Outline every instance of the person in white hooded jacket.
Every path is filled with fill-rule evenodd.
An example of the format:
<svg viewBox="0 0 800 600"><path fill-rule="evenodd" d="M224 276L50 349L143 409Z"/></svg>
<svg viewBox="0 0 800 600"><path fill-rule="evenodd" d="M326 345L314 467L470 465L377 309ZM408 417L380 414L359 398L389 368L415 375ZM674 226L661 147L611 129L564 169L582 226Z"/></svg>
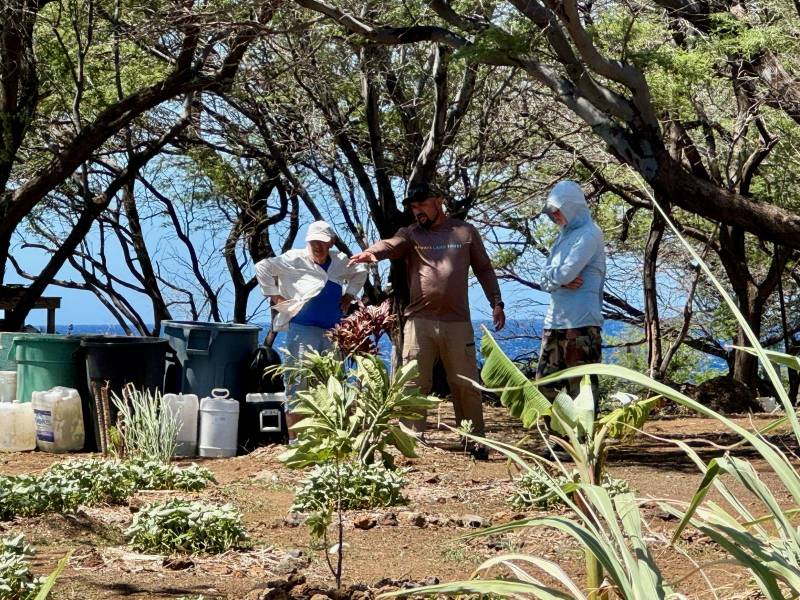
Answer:
<svg viewBox="0 0 800 600"><path fill-rule="evenodd" d="M367 275L366 267L362 265L349 265L347 256L333 249L336 236L330 225L323 221L317 221L308 226L305 248L290 250L280 256L259 261L255 267L257 281L266 297L271 298L276 314L273 323L274 331L287 331L285 348L290 361L297 361L309 350L321 352L330 348L331 342L324 334L338 323L365 283ZM287 384L286 418L289 428L300 420L293 413L292 395L297 390ZM294 433L289 429L290 440L294 439Z"/></svg>
<svg viewBox="0 0 800 600"><path fill-rule="evenodd" d="M573 181L561 181L552 188L547 198L543 212L561 229L543 268L540 284L542 290L550 293L550 303L544 322L541 348L537 371L537 379L572 366L602 361L601 340L603 289L606 270L606 258L602 231L593 220L580 185ZM569 392L574 398L579 390L579 380L569 380ZM543 387L542 392L553 400L557 392L556 387ZM597 383L594 377L593 385L597 407Z"/></svg>

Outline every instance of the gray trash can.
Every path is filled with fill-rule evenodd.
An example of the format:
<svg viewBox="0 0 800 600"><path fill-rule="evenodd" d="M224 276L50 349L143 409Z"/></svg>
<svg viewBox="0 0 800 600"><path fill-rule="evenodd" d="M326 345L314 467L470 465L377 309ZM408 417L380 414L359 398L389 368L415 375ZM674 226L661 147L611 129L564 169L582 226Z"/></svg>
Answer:
<svg viewBox="0 0 800 600"><path fill-rule="evenodd" d="M224 388L229 390L231 398L243 402L245 398L247 373L251 359L258 345L258 338L261 328L254 325L189 321L163 321L162 326L163 335L169 342L173 352L168 354L165 387L167 392L196 394L200 398L210 396L212 388Z"/></svg>

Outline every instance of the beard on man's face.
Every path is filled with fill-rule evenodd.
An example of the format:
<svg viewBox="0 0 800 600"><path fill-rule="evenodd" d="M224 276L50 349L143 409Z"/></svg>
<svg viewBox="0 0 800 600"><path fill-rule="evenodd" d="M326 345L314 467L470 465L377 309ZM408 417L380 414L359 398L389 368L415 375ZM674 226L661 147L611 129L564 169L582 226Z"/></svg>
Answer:
<svg viewBox="0 0 800 600"><path fill-rule="evenodd" d="M417 223L422 227L426 229L431 229L432 225L433 225L437 215L432 218L425 212L418 212L416 216Z"/></svg>

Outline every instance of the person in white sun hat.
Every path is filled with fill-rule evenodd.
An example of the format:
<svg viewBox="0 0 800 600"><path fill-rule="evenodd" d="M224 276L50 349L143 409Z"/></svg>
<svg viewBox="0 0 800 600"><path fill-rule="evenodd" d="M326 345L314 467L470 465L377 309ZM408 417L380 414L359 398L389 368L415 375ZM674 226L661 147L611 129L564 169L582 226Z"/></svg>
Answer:
<svg viewBox="0 0 800 600"><path fill-rule="evenodd" d="M273 325L275 331L286 331L285 347L291 361L297 361L309 350L321 352L330 348L331 342L324 334L338 323L366 281L367 271L364 265L348 265L348 257L332 248L337 237L331 226L323 220L310 223L305 237L306 248L290 250L280 256L259 261L255 267L257 280L265 296L271 299L276 313ZM293 412L292 396L297 388L287 383L286 419L289 428L300 420ZM294 438L294 433L289 429L290 441Z"/></svg>

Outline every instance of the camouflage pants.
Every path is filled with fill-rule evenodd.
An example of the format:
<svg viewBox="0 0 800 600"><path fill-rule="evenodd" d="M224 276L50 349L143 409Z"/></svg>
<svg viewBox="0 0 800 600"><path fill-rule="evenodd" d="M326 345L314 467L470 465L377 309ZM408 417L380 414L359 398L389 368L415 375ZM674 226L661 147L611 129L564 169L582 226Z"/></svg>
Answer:
<svg viewBox="0 0 800 600"><path fill-rule="evenodd" d="M602 362L601 333L601 328L596 326L590 326L572 329L545 329L543 333L540 353L536 375L538 379L573 366ZM556 396L559 390L566 386L569 394L574 397L579 393L580 378L572 378L565 382L561 381L549 386L543 386L539 388L547 398L552 401ZM596 412L598 407L599 395L598 381L596 376L591 376Z"/></svg>

